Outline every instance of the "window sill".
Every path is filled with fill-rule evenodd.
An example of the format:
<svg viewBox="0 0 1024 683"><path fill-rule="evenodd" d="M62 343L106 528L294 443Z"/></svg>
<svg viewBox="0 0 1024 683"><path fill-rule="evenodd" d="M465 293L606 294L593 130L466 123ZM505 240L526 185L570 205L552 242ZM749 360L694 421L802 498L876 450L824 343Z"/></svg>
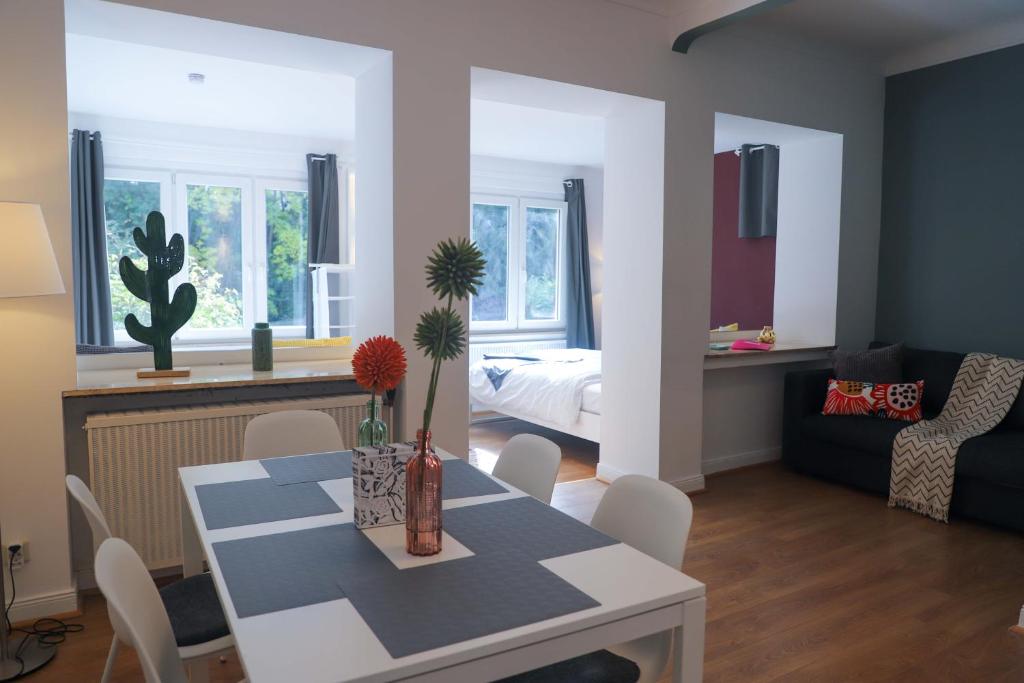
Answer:
<svg viewBox="0 0 1024 683"><path fill-rule="evenodd" d="M247 343L204 345L185 345L177 347L173 351L175 365L191 368L251 364L251 346ZM96 371L134 369L152 366L152 355L146 351L138 353L123 353L77 356L77 368L79 373ZM341 347L281 347L272 349L275 361L283 363L346 360L351 358L353 351L352 345Z"/></svg>

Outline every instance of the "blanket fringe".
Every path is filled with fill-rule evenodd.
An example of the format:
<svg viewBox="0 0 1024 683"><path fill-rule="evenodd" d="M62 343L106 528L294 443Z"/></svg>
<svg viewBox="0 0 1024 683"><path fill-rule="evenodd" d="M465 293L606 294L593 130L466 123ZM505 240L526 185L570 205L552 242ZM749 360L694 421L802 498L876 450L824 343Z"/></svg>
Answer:
<svg viewBox="0 0 1024 683"><path fill-rule="evenodd" d="M948 511L945 507L936 505L908 496L901 496L890 494L888 502L888 507L902 507L927 516L931 518L948 524Z"/></svg>

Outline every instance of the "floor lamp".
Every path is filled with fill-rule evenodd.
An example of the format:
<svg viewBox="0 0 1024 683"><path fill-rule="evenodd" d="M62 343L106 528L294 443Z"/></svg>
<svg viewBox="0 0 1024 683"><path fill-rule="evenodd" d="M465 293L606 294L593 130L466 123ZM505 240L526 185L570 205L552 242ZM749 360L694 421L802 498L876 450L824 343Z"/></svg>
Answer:
<svg viewBox="0 0 1024 683"><path fill-rule="evenodd" d="M64 287L40 206L36 204L0 201L0 298L30 297L65 293ZM40 647L37 637L30 637L23 644L20 638L8 640L6 618L0 615L0 681L8 681L34 671L49 662L55 654L55 647ZM0 548L3 566L0 572L0 612L5 613L7 604L3 580L9 563L6 546ZM11 329L5 323L4 328Z"/></svg>

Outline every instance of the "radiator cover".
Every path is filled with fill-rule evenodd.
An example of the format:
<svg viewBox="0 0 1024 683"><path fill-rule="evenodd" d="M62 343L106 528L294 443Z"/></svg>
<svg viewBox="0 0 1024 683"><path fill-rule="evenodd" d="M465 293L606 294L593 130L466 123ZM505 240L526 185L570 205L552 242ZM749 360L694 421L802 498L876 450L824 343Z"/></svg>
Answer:
<svg viewBox="0 0 1024 683"><path fill-rule="evenodd" d="M283 410L310 409L325 412L337 421L345 446L356 446L359 422L366 417L367 393L333 397L206 405L198 407L92 414L86 422L91 487L114 535L124 539L133 546L151 570L181 565L180 489L177 469L181 467L236 461L241 458L244 432L249 421L258 415ZM390 409L385 408L383 418L390 423Z"/></svg>

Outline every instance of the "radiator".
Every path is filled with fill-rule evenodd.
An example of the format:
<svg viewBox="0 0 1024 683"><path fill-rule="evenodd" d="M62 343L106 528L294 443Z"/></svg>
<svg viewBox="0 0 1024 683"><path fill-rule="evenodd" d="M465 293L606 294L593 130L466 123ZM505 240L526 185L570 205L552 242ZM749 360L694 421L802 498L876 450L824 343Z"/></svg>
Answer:
<svg viewBox="0 0 1024 683"><path fill-rule="evenodd" d="M471 339L469 345L469 363L472 364L483 359L484 354L514 354L547 349L566 349L565 339L558 339L504 342L496 342L480 341Z"/></svg>
<svg viewBox="0 0 1024 683"><path fill-rule="evenodd" d="M244 430L251 418L265 413L284 410L311 409L324 412L335 418L346 446L357 444L358 423L366 416L367 395L359 394L333 397L207 405L174 409L102 413L89 416L86 421L91 487L114 535L125 539L136 549L151 570L181 565L179 467L235 461L241 459ZM384 419L390 422L390 409L384 408Z"/></svg>

